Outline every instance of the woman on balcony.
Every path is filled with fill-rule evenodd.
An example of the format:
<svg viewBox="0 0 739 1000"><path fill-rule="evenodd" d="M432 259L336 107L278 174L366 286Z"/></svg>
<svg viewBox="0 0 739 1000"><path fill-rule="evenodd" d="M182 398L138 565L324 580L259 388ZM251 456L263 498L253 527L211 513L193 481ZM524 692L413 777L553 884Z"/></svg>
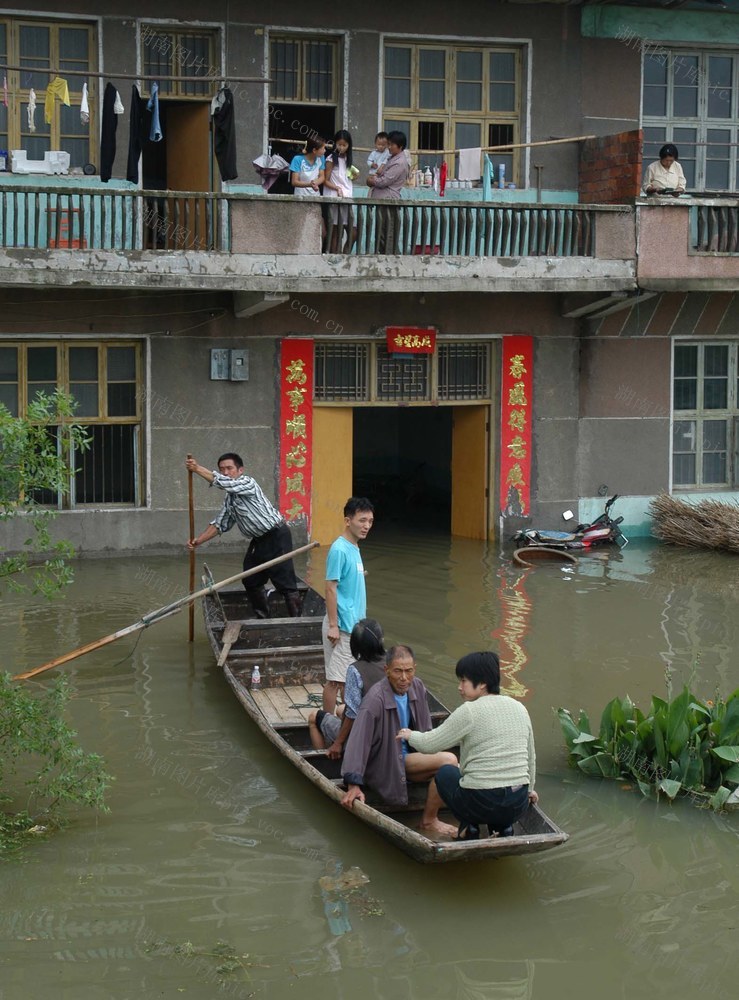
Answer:
<svg viewBox="0 0 739 1000"><path fill-rule="evenodd" d="M290 166L290 181L293 186L295 195L302 197L320 195L320 188L324 181L325 159L325 141L321 137L307 139L305 153L294 156Z"/></svg>
<svg viewBox="0 0 739 1000"><path fill-rule="evenodd" d="M681 166L678 161L679 157L677 147L673 144L669 143L662 146L659 152L659 160L652 162L647 168L644 183L645 194L670 195L677 197L686 191L686 180Z"/></svg>
<svg viewBox="0 0 739 1000"><path fill-rule="evenodd" d="M388 149L391 155L382 171L368 176L367 183L370 189L369 197L393 202L401 199L401 190L408 177L409 165L404 152L407 144L406 134L399 131L391 131L388 136ZM397 207L387 206L377 212L376 234L377 252L381 254L390 253L397 253L397 244L399 224Z"/></svg>

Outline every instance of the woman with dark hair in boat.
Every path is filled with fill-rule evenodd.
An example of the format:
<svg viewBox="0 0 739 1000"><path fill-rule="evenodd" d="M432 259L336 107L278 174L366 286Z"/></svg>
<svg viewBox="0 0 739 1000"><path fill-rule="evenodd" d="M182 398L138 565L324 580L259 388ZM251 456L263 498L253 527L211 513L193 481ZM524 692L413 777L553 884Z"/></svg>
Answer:
<svg viewBox="0 0 739 1000"><path fill-rule="evenodd" d="M354 661L347 669L344 696L345 707L342 717L320 710L309 715L309 732L313 748L320 750L327 748L328 758L339 759L343 755L344 747L358 712L362 699L372 686L385 676L385 659L386 653L383 642L384 638L382 627L374 618L363 618L355 625L350 635L350 648Z"/></svg>
<svg viewBox="0 0 739 1000"><path fill-rule="evenodd" d="M456 665L456 674L460 681L458 690L464 702L435 730L422 733L402 728L396 738L405 740L416 750L428 755L459 745L461 753L459 766L445 765L439 769L434 779L439 795L460 822L458 839L469 840L479 838L479 826L485 823L490 831L506 836L512 834L512 826L539 797L535 791L535 748L529 713L521 702L500 694L500 669L498 656L492 652L476 652L462 657Z"/></svg>

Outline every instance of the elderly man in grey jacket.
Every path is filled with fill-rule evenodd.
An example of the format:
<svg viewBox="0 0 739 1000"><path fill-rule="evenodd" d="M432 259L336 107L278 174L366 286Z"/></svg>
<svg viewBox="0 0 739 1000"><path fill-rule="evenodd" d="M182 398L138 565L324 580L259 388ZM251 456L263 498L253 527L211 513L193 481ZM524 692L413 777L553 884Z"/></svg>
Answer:
<svg viewBox="0 0 739 1000"><path fill-rule="evenodd" d="M415 675L416 665L413 651L407 646L399 645L391 648L388 653L384 679L373 686L363 700L348 740L343 763L343 777L348 789L342 799L342 805L351 810L355 800L365 801L364 786L370 786L389 805L404 805L408 803L407 781L429 781L444 764L458 764L455 755L448 752L425 754L413 752L404 742L397 739L399 729L409 726L422 733L432 728L425 687ZM438 813L443 804L433 783L430 788L420 826L423 832L441 836L455 837L457 828L439 820Z"/></svg>

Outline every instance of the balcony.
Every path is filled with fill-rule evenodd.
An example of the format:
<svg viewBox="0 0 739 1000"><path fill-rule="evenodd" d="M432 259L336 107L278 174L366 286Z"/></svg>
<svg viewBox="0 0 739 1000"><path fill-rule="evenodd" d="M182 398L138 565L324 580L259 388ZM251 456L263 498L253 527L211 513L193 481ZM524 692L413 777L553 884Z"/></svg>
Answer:
<svg viewBox="0 0 739 1000"><path fill-rule="evenodd" d="M329 200L243 194L213 194L88 187L0 184L0 266L3 282L26 284L92 284L103 277L107 286L191 287L265 291L324 291L329 281L333 290L566 291L631 289L635 285L633 209L627 206L507 204L484 202L356 199L339 203L348 214L351 243L330 223Z"/></svg>

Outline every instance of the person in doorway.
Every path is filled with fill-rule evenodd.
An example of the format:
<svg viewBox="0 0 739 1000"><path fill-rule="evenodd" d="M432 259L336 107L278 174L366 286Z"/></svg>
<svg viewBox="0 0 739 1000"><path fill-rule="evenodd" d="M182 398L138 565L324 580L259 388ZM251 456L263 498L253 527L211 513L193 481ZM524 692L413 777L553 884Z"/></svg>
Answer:
<svg viewBox="0 0 739 1000"><path fill-rule="evenodd" d="M375 684L385 676L385 659L386 653L383 643L383 631L379 623L371 618L364 618L355 625L350 635L350 648L354 661L347 669L344 693L344 710L341 717L320 710L309 715L309 731L312 744L315 749L327 748L327 756L332 759L339 759L343 754L345 744L357 715L363 698Z"/></svg>
<svg viewBox="0 0 739 1000"><path fill-rule="evenodd" d="M645 194L670 195L677 197L686 191L686 180L679 159L678 149L674 144L669 143L662 146L659 152L659 159L648 165L644 182Z"/></svg>
<svg viewBox="0 0 739 1000"><path fill-rule="evenodd" d="M319 196L321 186L324 182L325 170L325 140L319 137L307 139L304 153L293 157L290 166L290 178L296 197Z"/></svg>
<svg viewBox="0 0 739 1000"><path fill-rule="evenodd" d="M344 528L342 534L334 541L329 550L326 563L326 615L323 622L323 639L326 680L323 690L323 711L334 714L338 697L342 695L348 666L353 661L350 644L350 635L357 622L366 616L366 594L364 570L358 543L364 540L372 527L374 519L374 506L367 498L350 497L344 508Z"/></svg>
<svg viewBox="0 0 739 1000"><path fill-rule="evenodd" d="M381 172L368 175L367 183L370 188L369 198L393 202L401 199L401 189L408 179L409 165L404 153L407 143L405 133L398 131L391 131L388 136L388 149L391 155ZM376 228L378 253L397 253L398 209L394 204L378 209Z"/></svg>
<svg viewBox="0 0 739 1000"><path fill-rule="evenodd" d="M353 178L358 172L352 163L352 136L347 130L339 130L334 137L334 149L326 160L323 196L327 198L349 200L353 194ZM346 204L331 204L328 213L328 221L330 228L330 237L327 241L329 252L334 253L338 252L349 253L356 237L356 231L354 227L352 205Z"/></svg>
<svg viewBox="0 0 739 1000"><path fill-rule="evenodd" d="M497 654L490 652L477 652L462 657L457 664L458 690L464 701L435 731L416 731L409 727L400 728L397 738L406 741L423 757L427 754L437 755L444 748L460 746L460 762L458 766L446 765L438 769L431 785L460 822L458 839L478 839L480 823L503 836L512 835L512 825L539 797L534 790L536 762L533 732L528 712L521 702L500 694L500 668Z"/></svg>
<svg viewBox="0 0 739 1000"><path fill-rule="evenodd" d="M237 453L229 452L220 456L217 463L218 471L206 469L190 456L186 461L186 468L226 493L221 510L217 516L200 535L188 541L188 548L193 549L237 525L242 534L251 539L243 564L244 571L291 551L293 546L290 530L281 514L266 497L256 480L245 474L242 458ZM265 571L244 579L243 583L255 612L261 618L271 617L264 585L269 578L283 596L289 617L301 616L301 602L293 563L290 558Z"/></svg>
<svg viewBox="0 0 739 1000"><path fill-rule="evenodd" d="M431 730L432 724L425 685L416 677L416 662L412 649L405 645L396 645L389 650L386 660L385 678L373 686L363 699L347 743L343 766L343 775L347 790L340 803L350 810L356 800L365 801L364 786L371 787L388 805L406 805L408 801L407 782L430 782L426 802L420 825L422 831L439 836L454 837L457 828L440 821L438 813L443 804L433 780L434 775L445 766L456 767L457 759L453 753L439 752L431 755L412 752L405 740L397 741L398 733L411 730L425 732Z"/></svg>

